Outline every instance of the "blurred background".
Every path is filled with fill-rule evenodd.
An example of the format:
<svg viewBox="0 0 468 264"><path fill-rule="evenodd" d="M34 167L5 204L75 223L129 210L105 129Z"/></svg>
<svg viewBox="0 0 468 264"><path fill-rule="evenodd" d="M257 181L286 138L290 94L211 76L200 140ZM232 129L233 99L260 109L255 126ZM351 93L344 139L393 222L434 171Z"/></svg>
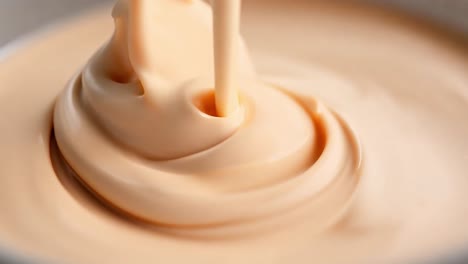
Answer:
<svg viewBox="0 0 468 264"><path fill-rule="evenodd" d="M33 31L50 22L76 13L82 10L93 7L93 5L97 5L105 3L112 3L114 0L0 0L0 47L23 34L29 32Z"/></svg>
<svg viewBox="0 0 468 264"><path fill-rule="evenodd" d="M116 0L0 0L0 47L25 33L33 31L48 23L52 22L96 5L114 2ZM402 7L423 16L429 16L437 20L450 26L455 26L468 33L468 0L363 0L369 2L377 2ZM341 0L345 2L350 0Z"/></svg>

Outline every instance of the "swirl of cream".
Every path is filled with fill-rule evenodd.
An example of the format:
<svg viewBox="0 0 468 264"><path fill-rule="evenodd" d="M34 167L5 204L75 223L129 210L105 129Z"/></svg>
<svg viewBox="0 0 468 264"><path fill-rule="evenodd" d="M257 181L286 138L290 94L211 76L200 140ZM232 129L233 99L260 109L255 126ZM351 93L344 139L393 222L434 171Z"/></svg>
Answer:
<svg viewBox="0 0 468 264"><path fill-rule="evenodd" d="M358 180L357 174L360 164L360 155L357 141L345 123L321 104L312 99L305 99L256 80L253 69L242 43L239 59L242 70L239 84L241 108L227 117L217 117L213 110L213 68L211 16L209 6L201 1L156 0L148 1L119 1L114 10L116 31L110 41L93 56L80 75L73 78L57 101L54 114L55 135L61 153L82 181L98 196L111 205L136 218L163 226L182 228L200 228L238 225L239 223L282 218L277 214L299 207L306 207L318 222L328 221L342 212L355 190Z"/></svg>

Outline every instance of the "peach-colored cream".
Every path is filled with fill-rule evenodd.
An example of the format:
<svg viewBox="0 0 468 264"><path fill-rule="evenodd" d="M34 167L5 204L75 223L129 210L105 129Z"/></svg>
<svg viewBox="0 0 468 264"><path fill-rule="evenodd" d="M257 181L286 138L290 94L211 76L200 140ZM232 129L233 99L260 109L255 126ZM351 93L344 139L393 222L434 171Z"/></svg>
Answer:
<svg viewBox="0 0 468 264"><path fill-rule="evenodd" d="M444 253L468 242L468 208L463 201L468 198L468 151L468 124L465 120L468 108L468 52L463 41L399 14L357 4L313 1L247 0L243 2L242 25L244 40L231 34L221 34L212 27L211 8L203 1L163 0L118 1L113 11L114 24L107 10L88 14L35 41L0 64L0 164L0 243L31 255L72 263L360 263L402 262ZM222 39L231 38L229 43L213 43L213 33ZM215 73L216 67L226 67ZM224 93L224 99L214 98Z"/></svg>

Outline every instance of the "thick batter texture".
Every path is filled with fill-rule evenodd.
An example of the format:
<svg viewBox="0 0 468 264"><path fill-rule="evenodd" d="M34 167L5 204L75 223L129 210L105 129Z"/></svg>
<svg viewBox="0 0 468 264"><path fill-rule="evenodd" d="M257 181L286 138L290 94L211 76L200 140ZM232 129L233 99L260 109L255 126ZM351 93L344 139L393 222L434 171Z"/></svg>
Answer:
<svg viewBox="0 0 468 264"><path fill-rule="evenodd" d="M468 219L467 193L468 125L468 52L464 41L400 14L355 4L296 1L245 1L242 20L243 42L239 41L239 100L240 108L225 117L218 117L213 109L213 62L209 6L197 1L161 0L152 2L152 7L132 6L155 20L135 26L142 21L128 14L139 13L120 4L114 10L114 25L109 10L97 11L69 23L24 47L0 65L0 235L2 244L31 255L69 263L152 263L156 261L175 263L374 263L408 261L443 254L468 242L468 229L464 225Z"/></svg>

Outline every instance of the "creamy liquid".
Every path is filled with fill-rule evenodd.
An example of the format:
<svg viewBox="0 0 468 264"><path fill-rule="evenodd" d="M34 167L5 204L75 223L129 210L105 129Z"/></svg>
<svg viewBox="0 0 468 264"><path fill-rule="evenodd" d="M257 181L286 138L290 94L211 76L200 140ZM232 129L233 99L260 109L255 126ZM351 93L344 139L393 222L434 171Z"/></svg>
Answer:
<svg viewBox="0 0 468 264"><path fill-rule="evenodd" d="M66 161L90 189L113 206L137 218L181 234L195 234L199 236L224 236L258 232L267 227L275 227L287 219L313 213L317 231L337 218L346 207L357 185L360 156L358 143L345 123L312 98L296 96L261 82L256 75L242 43L229 35L239 35L234 28L226 34L229 40L215 32L215 43L199 37L213 34L209 23L202 23L201 18L210 18L210 7L202 1L170 1L131 1L127 9L123 1L118 4L114 13L117 25L129 25L123 33L118 29L108 44L93 57L80 75L73 79L58 100L54 114L54 129L58 145ZM225 75L233 75L233 57L234 49L245 55L239 58L238 67L244 69L244 74L236 74L235 85L240 85L243 99L238 107L232 108L212 96L214 86L218 97L218 83L222 90L235 88ZM186 39L179 52L165 35L172 25L153 20L148 10L171 11L185 17L172 30L179 29L178 38ZM192 69L176 64L171 68L172 57L166 57L169 53L186 52L182 59L198 65ZM203 111L214 106L233 111L224 116L219 117ZM114 67L121 58L125 58L133 72ZM223 4L228 18L237 20L233 10L239 7ZM212 46L229 46L225 52L215 52L214 61ZM151 52L159 45L172 48L163 53ZM221 69L221 74L213 74L213 60ZM162 23L161 27L148 27L142 30L144 26ZM207 58L205 68L199 62ZM229 95L237 97L237 88ZM223 81L213 83L213 76ZM331 211L331 216L321 211L325 209ZM180 30L190 27L190 31L185 32Z"/></svg>
<svg viewBox="0 0 468 264"><path fill-rule="evenodd" d="M442 253L466 242L468 210L463 201L467 198L466 157L468 124L464 121L468 107L468 56L465 45L402 16L358 5L301 1L246 1L242 20L245 37L256 68L255 73L242 43L238 43L240 106L224 118L213 116L213 55L209 7L198 1L134 1L132 6L118 5L114 12L116 30L113 36L63 90L64 84L103 42L112 28L107 11L91 14L47 35L6 60L0 67L0 91L2 120L0 198L0 230L3 243L29 253L72 263L129 262L214 263L337 263L401 261ZM62 89L55 109L54 136L50 142L53 103ZM363 165L361 161L361 148L349 125L353 127L362 142ZM86 185L101 201L84 189L77 179ZM142 23L151 16L155 22ZM152 42L159 49L147 48Z"/></svg>
<svg viewBox="0 0 468 264"><path fill-rule="evenodd" d="M212 1L214 47L215 58L215 99L217 115L224 117L235 111L239 104L236 83L236 79L237 65L236 61L238 48L237 41L239 34L241 0L235 0L227 1L221 0Z"/></svg>

